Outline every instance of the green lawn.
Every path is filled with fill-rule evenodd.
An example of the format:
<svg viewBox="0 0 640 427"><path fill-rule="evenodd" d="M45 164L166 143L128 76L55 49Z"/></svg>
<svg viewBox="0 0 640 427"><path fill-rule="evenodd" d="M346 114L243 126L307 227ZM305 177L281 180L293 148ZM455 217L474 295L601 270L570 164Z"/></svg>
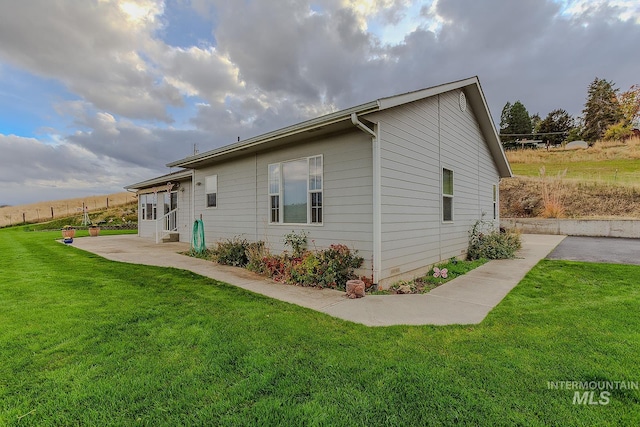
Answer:
<svg viewBox="0 0 640 427"><path fill-rule="evenodd" d="M480 325L368 328L274 300L180 270L114 263L53 241L60 234L6 229L0 233L0 425L32 426L87 425L226 425L347 426L400 425L640 425L640 390L612 390L609 405L573 405L573 391L548 389L548 381L640 381L640 300L640 267L553 261L542 261Z"/></svg>

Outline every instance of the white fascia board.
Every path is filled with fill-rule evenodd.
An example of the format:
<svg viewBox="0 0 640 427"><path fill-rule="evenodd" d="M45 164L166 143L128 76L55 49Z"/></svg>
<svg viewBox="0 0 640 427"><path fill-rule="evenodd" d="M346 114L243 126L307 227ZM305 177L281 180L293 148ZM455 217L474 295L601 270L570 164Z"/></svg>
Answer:
<svg viewBox="0 0 640 427"><path fill-rule="evenodd" d="M300 133L320 128L350 119L352 113L361 114L379 110L379 105L378 100L365 104L332 113L258 136L242 141L228 145L193 156L169 163L165 166L170 167L180 166L185 167L197 163L256 146L271 141L283 138Z"/></svg>
<svg viewBox="0 0 640 427"><path fill-rule="evenodd" d="M479 84L479 81L477 77L473 77L437 86L390 97L380 99L378 101L380 105L380 110L384 110L437 95L453 90L463 88L463 87L475 84Z"/></svg>
<svg viewBox="0 0 640 427"><path fill-rule="evenodd" d="M153 178L148 180L126 186L124 188L128 190L137 189L135 190L154 186L160 184L165 184L169 181L183 180L192 177L191 170L183 170Z"/></svg>

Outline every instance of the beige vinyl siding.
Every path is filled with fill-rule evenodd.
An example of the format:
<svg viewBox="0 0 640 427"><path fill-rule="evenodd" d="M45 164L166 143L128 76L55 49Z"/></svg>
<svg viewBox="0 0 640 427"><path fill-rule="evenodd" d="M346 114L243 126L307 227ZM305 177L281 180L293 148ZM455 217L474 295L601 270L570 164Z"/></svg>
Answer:
<svg viewBox="0 0 640 427"><path fill-rule="evenodd" d="M381 163L381 249L382 253L381 268L381 279L415 270L425 265L425 259L436 259L438 255L438 233L440 224L439 199L441 195L437 146L438 134L437 99L432 98L409 104L376 115L375 120L379 121L379 131Z"/></svg>
<svg viewBox="0 0 640 427"><path fill-rule="evenodd" d="M353 131L251 155L196 170L195 182L201 182L200 186L196 185L195 204L196 217L202 214L205 227L205 237L208 247L218 241L239 236L251 241L264 240L275 253L284 250L283 236L291 232L307 231L309 247L324 248L332 244L343 243L353 249L357 249L366 262L362 274L370 274L372 251L372 153L371 138L354 128ZM269 224L268 165L318 155L323 155L323 224ZM204 177L217 173L218 179L218 205L216 209L205 209Z"/></svg>
<svg viewBox="0 0 640 427"><path fill-rule="evenodd" d="M369 115L367 119L377 123L381 147L381 182L382 238L381 282L392 277L422 270L428 265L465 253L467 246L468 232L474 221L480 218L483 210L492 215L492 185L498 182L497 170L469 105L463 113L458 104L459 91L455 90L441 95L411 103L386 111ZM451 169L454 177L453 222L442 222L442 168Z"/></svg>
<svg viewBox="0 0 640 427"><path fill-rule="evenodd" d="M155 221L149 220L140 220L141 213L139 211L138 232L138 236L145 238L151 238L155 239Z"/></svg>
<svg viewBox="0 0 640 427"><path fill-rule="evenodd" d="M201 214L205 227L205 241L208 246L213 246L216 241L230 239L236 236L241 236L250 240L255 238L256 232L255 216L256 206L255 157L251 156L195 170L195 201L194 205L197 219ZM207 176L217 175L217 208L206 208L205 180Z"/></svg>
<svg viewBox="0 0 640 427"><path fill-rule="evenodd" d="M471 106L468 104L466 111L462 112L459 107L459 91L452 91L440 95L441 129L441 159L443 167L451 167L454 171L454 222L450 224L443 224L443 234L447 238L442 240L441 251L442 259L460 255L466 248L468 244L468 233L474 222L480 219L492 220L492 187L499 179L495 164L482 135Z"/></svg>

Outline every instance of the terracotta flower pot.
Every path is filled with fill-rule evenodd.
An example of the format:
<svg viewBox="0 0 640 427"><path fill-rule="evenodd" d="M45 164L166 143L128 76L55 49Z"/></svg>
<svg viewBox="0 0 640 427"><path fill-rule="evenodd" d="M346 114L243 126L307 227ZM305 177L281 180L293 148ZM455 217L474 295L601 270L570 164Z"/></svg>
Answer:
<svg viewBox="0 0 640 427"><path fill-rule="evenodd" d="M99 235L100 229L100 227L96 227L98 226L94 227L89 227L89 229L88 230L91 237L95 237Z"/></svg>
<svg viewBox="0 0 640 427"><path fill-rule="evenodd" d="M64 228L60 231L62 232L62 237L65 238L71 238L75 237L76 230L74 229L76 228Z"/></svg>

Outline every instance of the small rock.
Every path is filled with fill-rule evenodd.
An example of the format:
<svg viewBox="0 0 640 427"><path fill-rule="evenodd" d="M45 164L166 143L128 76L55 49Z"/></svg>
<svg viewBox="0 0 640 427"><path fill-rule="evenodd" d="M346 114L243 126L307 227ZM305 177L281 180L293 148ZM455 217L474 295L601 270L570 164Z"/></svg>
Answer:
<svg viewBox="0 0 640 427"><path fill-rule="evenodd" d="M412 292L412 290L410 286L408 285L400 285L397 290L396 292L399 294L411 294Z"/></svg>
<svg viewBox="0 0 640 427"><path fill-rule="evenodd" d="M351 299L365 297L365 283L360 280L349 280L346 284L346 295Z"/></svg>

